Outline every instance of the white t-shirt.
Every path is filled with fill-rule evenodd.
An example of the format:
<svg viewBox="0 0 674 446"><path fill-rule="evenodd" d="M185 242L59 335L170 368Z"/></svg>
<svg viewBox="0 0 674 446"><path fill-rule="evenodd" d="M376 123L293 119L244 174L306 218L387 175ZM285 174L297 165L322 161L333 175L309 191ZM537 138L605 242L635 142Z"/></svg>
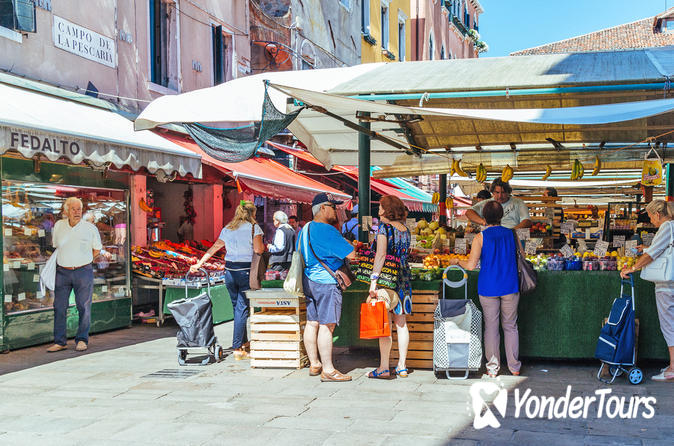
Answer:
<svg viewBox="0 0 674 446"><path fill-rule="evenodd" d="M501 225L507 228L512 229L523 221L530 218L528 207L521 199L512 196L507 202L502 204L503 210L503 216L501 220ZM484 200L471 207L480 217L484 217L482 214L482 210L488 201L493 201L493 199Z"/></svg>
<svg viewBox="0 0 674 446"><path fill-rule="evenodd" d="M251 233L251 223L244 223L235 230L223 228L218 238L224 242L226 251L225 260L231 262L244 262L248 263L252 261L253 251L253 241ZM259 225L255 224L255 235L263 235L263 232Z"/></svg>
<svg viewBox="0 0 674 446"><path fill-rule="evenodd" d="M83 219L72 228L67 219L61 219L55 223L52 238L53 247L58 248L57 255L57 264L64 267L78 267L93 263L93 250L102 250L102 245L100 235L97 227L93 224Z"/></svg>

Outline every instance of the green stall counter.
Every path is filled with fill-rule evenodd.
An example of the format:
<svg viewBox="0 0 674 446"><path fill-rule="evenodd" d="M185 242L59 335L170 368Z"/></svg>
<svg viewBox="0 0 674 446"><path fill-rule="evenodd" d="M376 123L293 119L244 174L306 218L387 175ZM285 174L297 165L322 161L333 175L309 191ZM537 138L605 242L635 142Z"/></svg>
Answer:
<svg viewBox="0 0 674 446"><path fill-rule="evenodd" d="M233 320L234 314L231 299L226 287L223 283L219 285L212 285L210 288L210 296L212 304L213 323L217 324L228 321ZM168 308L168 304L176 300L185 298L185 287L164 287L165 291L163 302L163 313L167 315L171 314ZM188 297L194 297L207 291L206 287L201 288L188 288Z"/></svg>
<svg viewBox="0 0 674 446"><path fill-rule="evenodd" d="M615 271L538 271L538 287L533 293L520 297L519 314L520 353L522 357L566 359L593 359L597 340L603 319L608 315L613 301L620 293L619 273ZM653 284L637 277L635 283L636 305L636 315L639 320L638 358L659 360L668 359L667 349L659 326ZM365 283L354 283L343 295L342 314L340 324L335 330L335 345L347 347L376 347L377 341L359 339L359 316L360 304L366 300L368 287ZM478 271L469 271L468 276L468 296L481 308L477 294L477 283ZM425 290L440 289L441 281L413 281L412 289ZM447 298L464 298L463 288L454 289L446 287ZM460 272L450 272L449 279L459 281Z"/></svg>

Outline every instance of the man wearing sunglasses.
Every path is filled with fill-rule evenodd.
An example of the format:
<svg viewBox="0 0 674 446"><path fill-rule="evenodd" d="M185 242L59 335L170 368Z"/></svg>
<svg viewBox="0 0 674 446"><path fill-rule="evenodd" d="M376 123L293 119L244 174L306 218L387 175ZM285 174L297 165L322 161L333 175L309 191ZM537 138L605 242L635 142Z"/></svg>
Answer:
<svg viewBox="0 0 674 446"><path fill-rule="evenodd" d="M336 205L343 203L324 193L314 196L312 203L313 220L303 227L298 237L297 248L303 256L305 265L303 279L303 288L306 299L307 321L304 332L304 344L311 364L309 372L311 376L320 376L322 382L338 382L351 381L351 377L343 374L334 368L332 360L332 347L333 331L341 318L342 293L332 273L341 267L346 259L355 259L356 254L353 246L336 229L337 220ZM332 271L327 271L326 266Z"/></svg>

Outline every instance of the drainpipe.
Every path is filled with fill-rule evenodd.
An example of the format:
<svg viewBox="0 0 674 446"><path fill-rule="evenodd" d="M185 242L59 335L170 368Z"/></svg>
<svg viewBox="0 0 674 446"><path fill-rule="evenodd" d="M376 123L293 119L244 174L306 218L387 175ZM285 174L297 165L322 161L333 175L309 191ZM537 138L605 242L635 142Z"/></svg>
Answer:
<svg viewBox="0 0 674 446"><path fill-rule="evenodd" d="M439 174L439 202L438 206L439 214L439 222L441 226L446 225L447 219L446 207L445 203L447 196L447 174Z"/></svg>
<svg viewBox="0 0 674 446"><path fill-rule="evenodd" d="M417 0L416 3L416 21L415 25L416 33L416 51L415 60L420 60L419 55L419 41L420 43L419 34L419 0Z"/></svg>
<svg viewBox="0 0 674 446"><path fill-rule="evenodd" d="M370 136L361 131L359 134L359 140L358 176L359 180L358 184L359 210L359 214L358 218L359 224L358 238L360 242L369 243L369 235L368 231L363 231L362 226L364 217L371 215L370 198ZM371 125L369 121L361 121L359 124L369 130ZM363 113L364 117L369 117L370 113Z"/></svg>

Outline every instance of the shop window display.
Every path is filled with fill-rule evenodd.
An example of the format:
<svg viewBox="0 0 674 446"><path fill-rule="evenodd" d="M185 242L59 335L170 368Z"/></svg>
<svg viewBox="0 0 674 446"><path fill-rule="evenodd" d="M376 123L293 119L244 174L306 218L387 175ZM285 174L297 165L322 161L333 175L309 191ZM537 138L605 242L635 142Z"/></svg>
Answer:
<svg viewBox="0 0 674 446"><path fill-rule="evenodd" d="M51 236L55 222L62 217L61 211L65 199L71 195L81 199L84 205L84 218L96 225L99 230L104 249L111 254L110 260L94 262L94 302L128 297L129 292L128 279L127 200L126 191L121 190L14 181L2 181L2 194L4 308L5 314L46 309L51 308L53 303L53 292L49 291L44 296L40 291L39 272L53 251ZM74 305L74 295L70 302Z"/></svg>

